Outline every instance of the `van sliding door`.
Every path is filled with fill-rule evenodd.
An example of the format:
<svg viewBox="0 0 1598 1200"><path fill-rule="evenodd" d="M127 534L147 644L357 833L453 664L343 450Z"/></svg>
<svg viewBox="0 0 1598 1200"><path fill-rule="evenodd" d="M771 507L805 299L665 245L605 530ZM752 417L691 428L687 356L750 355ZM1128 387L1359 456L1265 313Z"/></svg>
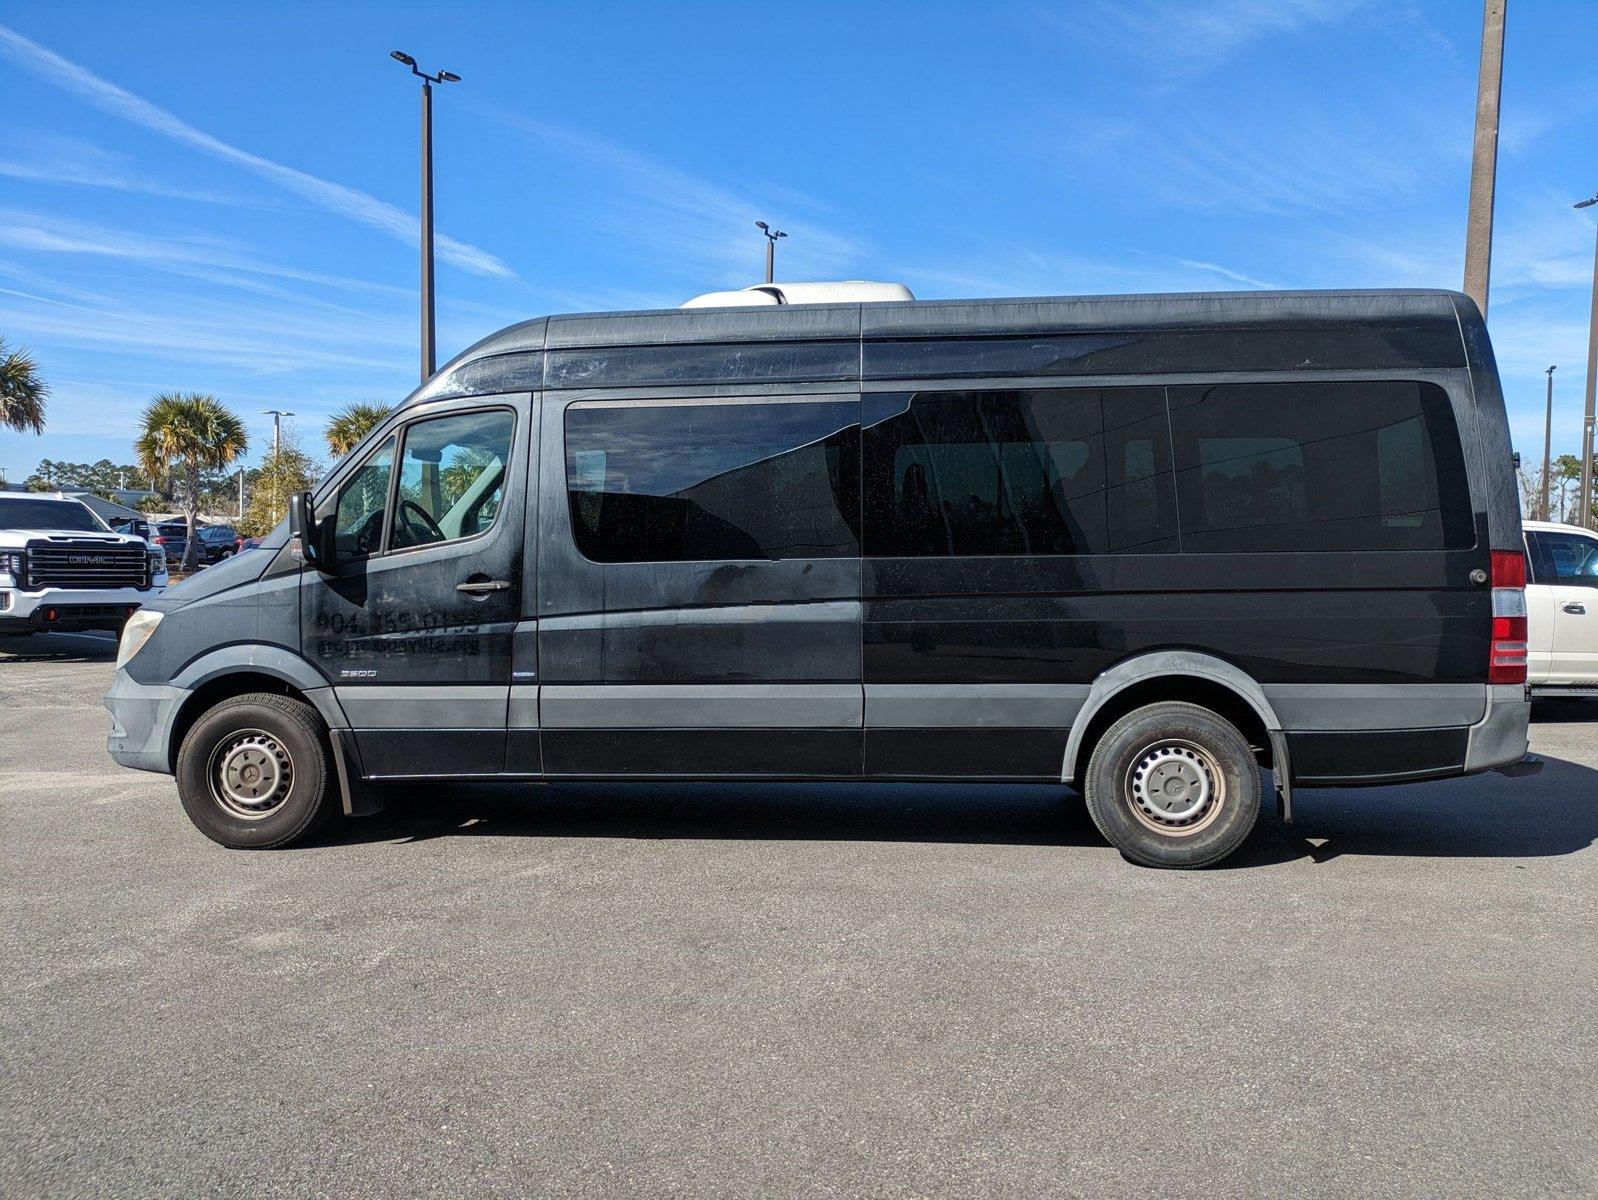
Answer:
<svg viewBox="0 0 1598 1200"><path fill-rule="evenodd" d="M545 398L539 540L539 704L544 770L548 775L690 777L859 776L861 769L861 723L858 395L796 387L779 394L647 397L621 392L556 393Z"/></svg>

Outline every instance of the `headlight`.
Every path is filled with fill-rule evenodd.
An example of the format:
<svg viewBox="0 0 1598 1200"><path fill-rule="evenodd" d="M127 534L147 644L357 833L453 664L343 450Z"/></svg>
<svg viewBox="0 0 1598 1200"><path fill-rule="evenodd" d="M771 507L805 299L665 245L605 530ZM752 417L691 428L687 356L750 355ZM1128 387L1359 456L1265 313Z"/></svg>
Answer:
<svg viewBox="0 0 1598 1200"><path fill-rule="evenodd" d="M21 586L23 579L23 551L0 551L0 575L9 576L16 586Z"/></svg>
<svg viewBox="0 0 1598 1200"><path fill-rule="evenodd" d="M167 565L164 551L152 548L149 552L149 572L152 579L158 575L165 574L167 570Z"/></svg>
<svg viewBox="0 0 1598 1200"><path fill-rule="evenodd" d="M115 668L120 669L128 663L146 643L155 631L163 616L162 612L140 609L127 619L120 639Z"/></svg>

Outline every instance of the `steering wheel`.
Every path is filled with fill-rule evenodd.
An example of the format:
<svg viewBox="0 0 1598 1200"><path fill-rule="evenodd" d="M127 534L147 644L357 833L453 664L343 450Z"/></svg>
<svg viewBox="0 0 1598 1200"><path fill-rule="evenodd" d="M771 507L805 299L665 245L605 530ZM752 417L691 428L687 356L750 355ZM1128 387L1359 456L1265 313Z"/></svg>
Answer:
<svg viewBox="0 0 1598 1200"><path fill-rule="evenodd" d="M428 512L412 500L405 499L400 501L397 513L400 523L406 530L408 545L416 545L445 540L445 536L441 528ZM417 536L418 533L426 536Z"/></svg>

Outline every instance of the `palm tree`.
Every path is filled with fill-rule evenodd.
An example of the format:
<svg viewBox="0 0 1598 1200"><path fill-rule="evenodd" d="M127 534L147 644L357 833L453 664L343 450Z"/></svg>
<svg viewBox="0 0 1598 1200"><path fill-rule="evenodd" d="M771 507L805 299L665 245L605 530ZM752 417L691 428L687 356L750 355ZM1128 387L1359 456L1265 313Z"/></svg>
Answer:
<svg viewBox="0 0 1598 1200"><path fill-rule="evenodd" d="M141 432L134 446L142 469L152 475L170 476L177 481L181 506L187 519L187 542L181 566L184 571L194 571L198 559L197 518L203 479L207 471L221 470L245 452L249 442L241 419L213 396L197 393L163 393L154 399L141 417Z"/></svg>
<svg viewBox="0 0 1598 1200"><path fill-rule="evenodd" d="M36 363L26 351L6 351L4 341L0 338L0 427L6 427L20 433L30 430L36 434L42 434L45 422L44 410L48 387L39 375Z"/></svg>
<svg viewBox="0 0 1598 1200"><path fill-rule="evenodd" d="M380 423L393 411L392 406L373 403L355 402L347 405L333 415L325 431L325 439L331 454L335 457L342 457L357 445L371 429Z"/></svg>

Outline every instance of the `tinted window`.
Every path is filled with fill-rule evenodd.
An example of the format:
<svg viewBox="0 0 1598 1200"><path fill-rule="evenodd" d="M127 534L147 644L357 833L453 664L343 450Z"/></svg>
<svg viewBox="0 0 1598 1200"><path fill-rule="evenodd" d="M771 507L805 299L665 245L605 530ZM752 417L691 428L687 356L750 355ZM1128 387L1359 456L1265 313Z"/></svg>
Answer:
<svg viewBox="0 0 1598 1200"><path fill-rule="evenodd" d="M66 531L83 531L104 532L106 528L87 506L73 500L28 499L0 500L0 528L19 530L28 529Z"/></svg>
<svg viewBox="0 0 1598 1200"><path fill-rule="evenodd" d="M1451 315L1445 319L1403 321L1321 323L1313 327L1239 324L1212 329L1151 329L1020 336L867 340L861 349L865 379L1152 374L1179 372L1258 370L1386 369L1464 365L1457 322Z"/></svg>
<svg viewBox="0 0 1598 1200"><path fill-rule="evenodd" d="M549 351L547 358L547 387L558 388L617 386L643 383L688 385L769 382L854 380L859 376L860 347L856 341L794 342L773 341L752 343L627 346Z"/></svg>
<svg viewBox="0 0 1598 1200"><path fill-rule="evenodd" d="M1434 385L1396 382L1307 383L1175 387L1168 390L1183 551L1193 552L1381 550L1464 548L1475 544L1473 520L1462 455L1447 396Z"/></svg>
<svg viewBox="0 0 1598 1200"><path fill-rule="evenodd" d="M590 559L603 562L684 561L837 557L858 554L858 405L855 401L797 400L778 402L580 403L566 409L567 479L572 525L579 550Z"/></svg>
<svg viewBox="0 0 1598 1200"><path fill-rule="evenodd" d="M1598 539L1575 534L1539 531L1532 535L1539 547L1537 582L1553 584L1598 587Z"/></svg>
<svg viewBox="0 0 1598 1200"><path fill-rule="evenodd" d="M491 527L502 499L514 425L514 414L507 410L490 410L422 420L406 428L390 543L392 548L409 548L473 536Z"/></svg>
<svg viewBox="0 0 1598 1200"><path fill-rule="evenodd" d="M341 556L362 555L376 552L381 547L385 512L395 450L395 437L389 436L339 489L334 517L334 540L337 553Z"/></svg>
<svg viewBox="0 0 1598 1200"><path fill-rule="evenodd" d="M864 440L866 553L873 556L1061 555L1174 550L1174 515L1161 388L1126 388L938 393L870 397Z"/></svg>

